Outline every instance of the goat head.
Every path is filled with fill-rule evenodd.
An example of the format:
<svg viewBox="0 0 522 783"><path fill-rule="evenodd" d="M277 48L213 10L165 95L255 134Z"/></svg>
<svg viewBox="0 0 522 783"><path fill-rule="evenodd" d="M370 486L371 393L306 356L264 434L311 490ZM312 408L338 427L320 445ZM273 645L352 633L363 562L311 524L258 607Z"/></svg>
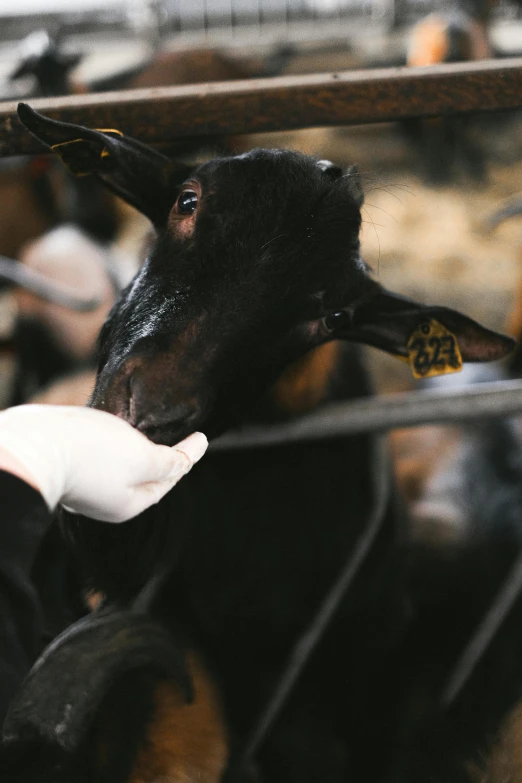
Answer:
<svg viewBox="0 0 522 783"><path fill-rule="evenodd" d="M389 292L373 280L360 256L359 235L363 195L357 170L344 171L331 163L288 150L255 150L241 155L214 159L192 170L115 131L99 131L46 119L21 103L18 116L33 134L57 151L73 171L95 173L108 187L146 214L156 227L157 239L145 263L114 308L101 333L99 373L92 404L123 417L155 441L170 444L199 427L212 436L250 415L260 398L288 365L312 348L332 339L362 342L401 356L408 356L407 345L413 330L426 320L435 319L455 335L463 361L493 360L503 356L514 346L512 340L488 330L458 312L442 307L427 307Z"/></svg>

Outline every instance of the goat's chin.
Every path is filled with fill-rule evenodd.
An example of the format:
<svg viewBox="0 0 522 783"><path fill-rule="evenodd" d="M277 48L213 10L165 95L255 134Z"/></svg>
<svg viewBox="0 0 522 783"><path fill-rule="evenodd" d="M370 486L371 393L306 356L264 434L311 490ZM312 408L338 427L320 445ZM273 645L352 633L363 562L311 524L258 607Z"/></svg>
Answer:
<svg viewBox="0 0 522 783"><path fill-rule="evenodd" d="M176 423L171 425L168 423L154 424L150 424L146 426L137 426L137 429L145 435L150 440L156 444L160 445L173 446L196 431L204 432L209 441L217 437L230 428L230 425L220 424L203 419L196 422L192 421L182 424Z"/></svg>
<svg viewBox="0 0 522 783"><path fill-rule="evenodd" d="M131 421L129 422L153 442L159 445L173 446L194 432L199 431L204 433L210 442L229 431L237 428L251 421L259 421L257 416L248 415L238 406L231 410L214 409L209 413L190 417L186 420L179 420L171 421L157 417L152 413L143 421L136 425Z"/></svg>
<svg viewBox="0 0 522 783"><path fill-rule="evenodd" d="M144 428L137 427L149 440L158 445L165 445L170 447L175 445L195 431L194 426L179 427L177 426L171 428L164 425L156 427L153 426Z"/></svg>
<svg viewBox="0 0 522 783"><path fill-rule="evenodd" d="M233 414L229 411L219 413L213 408L206 411L194 407L188 410L188 415L179 416L181 408L185 409L189 406L178 404L169 409L157 412L151 404L148 414L141 416L137 422L132 415L128 401L123 398L105 398L95 392L88 406L108 412L124 420L143 434L152 442L159 445L173 446L196 431L203 432L209 440L214 439L240 423L237 409Z"/></svg>

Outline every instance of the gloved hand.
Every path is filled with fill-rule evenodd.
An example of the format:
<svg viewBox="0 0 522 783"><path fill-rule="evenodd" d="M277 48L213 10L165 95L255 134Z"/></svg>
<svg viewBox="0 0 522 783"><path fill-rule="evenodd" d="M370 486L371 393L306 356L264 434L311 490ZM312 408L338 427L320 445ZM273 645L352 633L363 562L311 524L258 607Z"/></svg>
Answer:
<svg viewBox="0 0 522 783"><path fill-rule="evenodd" d="M172 448L154 444L129 424L111 414L93 409L67 406L23 405L0 412L0 467L19 475L40 491L51 511L60 503L70 510L99 520L121 522L133 517L161 499L192 467L206 451L208 439L201 433L195 433Z"/></svg>

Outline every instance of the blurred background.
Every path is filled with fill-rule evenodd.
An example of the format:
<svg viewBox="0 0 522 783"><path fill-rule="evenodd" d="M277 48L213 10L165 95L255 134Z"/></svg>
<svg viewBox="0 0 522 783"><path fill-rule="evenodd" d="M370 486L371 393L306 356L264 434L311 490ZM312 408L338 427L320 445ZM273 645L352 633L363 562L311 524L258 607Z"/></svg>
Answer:
<svg viewBox="0 0 522 783"><path fill-rule="evenodd" d="M518 2L471 0L445 4L426 0L102 0L4 0L0 4L0 99L7 101L57 95L355 69L408 66L522 56L522 10ZM518 334L522 326L522 292L519 285L522 239L522 114L514 113L356 127L316 128L300 131L228 137L173 145L173 153L194 161L262 146L287 146L346 165L358 163L366 189L362 251L383 284L425 301L457 306L492 327ZM0 159L0 251L5 271L0 298L0 405L36 399L84 404L92 386L96 334L115 297L142 262L150 229L145 219L98 188L89 178L74 180L50 156ZM370 350L370 360L379 388L389 391L413 386L407 367ZM51 285L44 296L37 283Z"/></svg>

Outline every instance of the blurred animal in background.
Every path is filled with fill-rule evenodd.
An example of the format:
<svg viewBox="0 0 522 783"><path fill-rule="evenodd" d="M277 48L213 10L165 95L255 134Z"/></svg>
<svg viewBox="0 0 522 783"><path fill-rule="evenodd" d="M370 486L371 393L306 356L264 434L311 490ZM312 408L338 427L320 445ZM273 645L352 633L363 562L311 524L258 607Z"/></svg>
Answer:
<svg viewBox="0 0 522 783"><path fill-rule="evenodd" d="M0 279L3 287L13 286L16 315L13 332L5 337L14 361L14 373L8 405L24 402L59 375L92 361L97 329L101 323L95 312L107 313L107 287L112 291L107 269L103 272L104 284L100 282L100 260L109 254L109 245L115 237L120 219L114 198L95 182L73 177L46 154L29 158L8 159L0 164L0 253L3 257ZM71 90L70 71L79 63L81 55L64 53L60 36L52 37L44 30L29 35L21 47L21 62L12 75L12 79L33 76L33 94L51 96L65 94Z"/></svg>
<svg viewBox="0 0 522 783"><path fill-rule="evenodd" d="M88 327L93 314L88 315L87 300L98 300L95 310L107 301L106 293L100 292L100 259L106 259L104 272L105 288L118 291L127 278L125 268L129 263L112 245L120 219L115 199L110 194L101 191L98 183L66 176L42 156L25 162L19 171L11 169L4 181L5 198L0 209L0 247L4 248L0 284L3 289L12 288L17 312L12 333L4 336L15 364L15 374L8 404L19 404L65 371L78 366L77 350L84 353L86 340L91 342L88 358L93 361L96 330ZM73 347L70 339L65 346L59 336L72 331L72 319L77 321L77 348ZM47 220L38 218L38 203L41 215L46 212ZM27 284L34 281L36 275L40 285ZM137 267L131 263L132 274ZM19 269L20 261L26 270ZM33 179L32 171L39 172Z"/></svg>
<svg viewBox="0 0 522 783"><path fill-rule="evenodd" d="M72 177L59 192L61 197L68 195L65 208L57 213L62 219L32 240L25 239L18 250L18 260L0 256L0 288L11 293L11 303L15 308L15 316L11 331L3 336L4 349L12 358L14 368L10 394L5 404L19 404L28 401L63 374L94 367L96 336L114 298L138 269L147 224L135 219L134 213L126 217L111 194L99 193L99 184L80 180L77 187ZM71 404L82 404L89 396L84 394L76 400L68 393ZM128 233L131 237L131 243L125 240ZM119 221L118 233L113 232ZM137 236L132 244L132 233Z"/></svg>
<svg viewBox="0 0 522 783"><path fill-rule="evenodd" d="M71 404L86 404L90 392L78 385L78 371L92 385L97 335L117 295L129 277L122 278L125 268L123 260L116 250L93 240L72 224L64 224L24 247L18 264L13 261L7 271L20 270L25 277L15 278L14 299L16 303L17 318L13 336L16 364L9 404L19 404L33 398L36 393L43 402L42 391L59 377L74 373L73 388L82 395L76 399L68 392ZM34 279L41 280L45 290L29 285ZM56 400L56 389L51 394Z"/></svg>
<svg viewBox="0 0 522 783"><path fill-rule="evenodd" d="M430 541L436 546L457 541L471 529L474 533L477 520L474 507L476 500L484 490L484 482L477 469L476 477L466 466L467 478L464 479L459 456L475 431L479 432L478 441L482 439L487 428L480 429L474 425L446 424L393 430L390 434L398 483L410 509L411 535L414 540ZM466 364L460 373L421 381L417 388L421 391L425 389L438 389L442 391L467 387L477 384L506 380L509 376L506 363L496 363L487 366ZM474 502L470 503L468 498L474 480L482 484L476 489ZM469 484L464 492L462 484L465 479Z"/></svg>
<svg viewBox="0 0 522 783"><path fill-rule="evenodd" d="M488 35L489 18L496 0L460 0L447 10L431 13L416 24L410 32L407 48L406 65L413 67L424 67L445 63L473 61L491 58L494 54ZM486 178L487 170L485 154L481 146L473 118L436 117L428 119L410 120L403 123L404 132L417 153L421 173L431 182L440 184L452 181L461 175L479 182Z"/></svg>
<svg viewBox="0 0 522 783"><path fill-rule="evenodd" d="M203 655L222 698L230 758L226 780L302 781L467 780L468 770L488 757L490 738L520 693L513 676L522 672L518 653L505 660L505 638L492 646L486 664L447 712L439 697L460 653L484 613L506 563L490 529L475 551L455 552L442 567L429 551L411 556L386 456L370 435L210 453L164 502L122 527L68 517L66 524L84 566L88 585L105 595L104 608L61 637L46 653L21 690L5 723L1 773L12 782L26 780L32 759L38 758L42 781L71 779L133 781L136 759L147 755L139 780L181 780L182 752L161 753L171 742L157 709L169 672L159 665L177 644L159 638L160 628L172 630ZM416 332L435 320L449 332L447 361L457 365L456 345L463 361L491 360L505 355L513 343L450 308L421 305L381 288L361 260L358 237L363 196L357 172L286 150L263 150L211 161L194 169L123 137L47 120L21 105L20 119L49 146L74 138L92 162L93 173L140 208L155 224L158 236L143 267L117 303L102 330L94 406L122 416L156 442L170 444L199 427L214 437L239 422L278 423L331 402L371 393L357 343L368 343L422 365L423 344ZM354 574L320 640L259 741L258 731L279 692L280 679L308 645L310 624L344 574ZM154 643L134 645L148 613L155 632ZM508 637L510 652L521 649L522 627L518 615ZM213 717L207 713L191 730L212 739ZM132 614L137 595L148 596L145 619ZM72 671L79 657L83 667L81 677L52 677L55 671ZM214 754L213 739L199 747L199 763ZM125 719L131 698L145 707L133 712L132 726ZM118 736L104 734L106 726L122 727ZM194 705L206 701L196 683Z"/></svg>
<svg viewBox="0 0 522 783"><path fill-rule="evenodd" d="M10 77L14 81L22 78L33 77L34 83L32 95L51 96L65 95L71 92L70 72L74 70L81 61L82 55L78 53L67 52L63 51L63 37L58 34L52 37L47 30L42 29L32 33L23 40L20 46L20 60Z"/></svg>
<svg viewBox="0 0 522 783"><path fill-rule="evenodd" d="M165 86L225 81L274 76L280 74L296 54L295 47L290 44L276 44L266 56L258 57L233 56L218 48L198 48L159 52L150 57L141 59L130 67L106 76L80 81L73 73L86 55L67 49L64 31L52 35L46 29L32 32L20 45L19 62L11 74L12 81L32 76L33 82L27 96L54 96L88 92L101 92L124 89L139 89L156 86Z"/></svg>
<svg viewBox="0 0 522 783"><path fill-rule="evenodd" d="M5 404L18 404L26 401L64 373L75 372L93 363L96 335L114 295L137 269L134 264L128 274L125 270L130 260L110 247L129 219L114 197L91 178L76 178L47 155L4 160L0 164L0 254L3 258L0 279L3 290L14 285L14 300L17 310L13 333L5 336L3 344L13 358L15 367L11 391ZM32 94L48 96L67 94L81 88L70 79L70 73L81 60L81 55L63 52L63 36L52 37L44 30L29 35L21 45L21 61L11 78L33 77ZM73 382L74 393L59 394L58 398L81 404L89 397L74 378ZM17 266L16 259L26 266L25 272ZM107 297L107 288L112 292L110 302ZM89 301L95 304L89 313ZM8 259L14 259L10 269Z"/></svg>
<svg viewBox="0 0 522 783"><path fill-rule="evenodd" d="M489 40L488 29L491 11L495 4L489 0L460 0L447 10L434 12L417 22L410 32L407 48L407 64L412 67L436 65L445 62L463 62L487 59L493 56L494 52Z"/></svg>
<svg viewBox="0 0 522 783"><path fill-rule="evenodd" d="M97 240L104 242L110 241L116 233L118 220L113 197L104 192L93 182L79 180L56 166L56 162L46 155L31 157L12 158L0 161L0 255L17 259L23 245L64 222L73 222ZM13 80L25 76L33 76L33 83L29 91L36 96L55 96L69 94L75 86L70 79L70 73L80 61L82 55L63 51L63 36L50 36L44 29L30 35L22 42L19 63L12 75Z"/></svg>

